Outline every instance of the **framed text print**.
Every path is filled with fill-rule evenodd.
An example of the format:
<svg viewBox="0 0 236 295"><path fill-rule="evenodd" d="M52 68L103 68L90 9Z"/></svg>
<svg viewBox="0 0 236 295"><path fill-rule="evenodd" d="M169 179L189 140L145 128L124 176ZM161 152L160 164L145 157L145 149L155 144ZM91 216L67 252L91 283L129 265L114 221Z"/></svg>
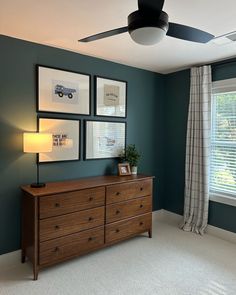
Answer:
<svg viewBox="0 0 236 295"><path fill-rule="evenodd" d="M51 133L53 137L53 143L52 152L44 153L39 153L39 163L45 162L66 161L79 160L80 156L80 121L78 120L59 119L53 118L40 118L38 123L39 127L39 132Z"/></svg>
<svg viewBox="0 0 236 295"><path fill-rule="evenodd" d="M125 148L126 138L126 123L122 122L116 122L94 121L86 121L86 127L85 134L86 138L85 155L86 160L92 159L96 159L115 158L119 156Z"/></svg>
<svg viewBox="0 0 236 295"><path fill-rule="evenodd" d="M126 99L127 93L127 82L123 81L115 80L96 76L98 77L95 77L96 81L96 101L95 114L99 116L105 116L125 118L127 114L127 97Z"/></svg>
<svg viewBox="0 0 236 295"><path fill-rule="evenodd" d="M38 111L76 114L89 115L90 113L90 75L81 74L64 70L51 68L42 66L38 66Z"/></svg>

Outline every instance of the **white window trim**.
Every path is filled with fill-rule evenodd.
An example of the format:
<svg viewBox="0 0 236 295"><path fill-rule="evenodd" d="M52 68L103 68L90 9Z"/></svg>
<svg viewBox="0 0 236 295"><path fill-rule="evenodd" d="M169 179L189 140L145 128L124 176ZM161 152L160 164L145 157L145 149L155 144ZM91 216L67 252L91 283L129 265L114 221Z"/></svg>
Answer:
<svg viewBox="0 0 236 295"><path fill-rule="evenodd" d="M235 91L236 87L235 88L236 82L236 78L232 78L232 79L221 80L213 82L212 85L212 92L213 94L217 93L221 93ZM221 193L214 192L210 192L209 197L210 200L216 202L232 206L236 207L236 196L234 197Z"/></svg>
<svg viewBox="0 0 236 295"><path fill-rule="evenodd" d="M233 92L235 91L236 79L236 78L231 78L233 79L228 79L224 80L214 81L212 84L212 92L213 94L218 93Z"/></svg>
<svg viewBox="0 0 236 295"><path fill-rule="evenodd" d="M210 193L209 198L212 201L228 205L236 207L236 198L221 194L215 193Z"/></svg>

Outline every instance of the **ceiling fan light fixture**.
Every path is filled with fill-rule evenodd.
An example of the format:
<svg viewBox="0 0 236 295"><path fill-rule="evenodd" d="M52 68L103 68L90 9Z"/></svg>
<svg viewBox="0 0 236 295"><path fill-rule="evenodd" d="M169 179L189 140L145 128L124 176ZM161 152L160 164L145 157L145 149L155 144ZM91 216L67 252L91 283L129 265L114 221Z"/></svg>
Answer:
<svg viewBox="0 0 236 295"><path fill-rule="evenodd" d="M181 24L169 22L169 18L167 13L162 10L165 0L138 0L138 7L139 9L133 12L128 15L128 25L126 26L99 33L87 37L77 41L82 42L88 42L105 38L112 36L121 34L129 31L130 36L136 43L144 45L153 45L157 43L162 40L165 35L187 41L190 41L200 43L206 43L215 38L215 36L209 33L193 27L188 26ZM232 35L232 39L236 38Z"/></svg>
<svg viewBox="0 0 236 295"><path fill-rule="evenodd" d="M139 28L132 31L130 33L131 38L137 43L143 45L153 45L159 42L165 37L166 33L166 31L160 28L156 27L141 27L143 28Z"/></svg>
<svg viewBox="0 0 236 295"><path fill-rule="evenodd" d="M128 17L128 30L131 37L136 43L143 45L153 45L159 42L163 39L166 34L168 30L168 16L163 10L158 13L154 13L149 11L142 12L138 10L132 13Z"/></svg>

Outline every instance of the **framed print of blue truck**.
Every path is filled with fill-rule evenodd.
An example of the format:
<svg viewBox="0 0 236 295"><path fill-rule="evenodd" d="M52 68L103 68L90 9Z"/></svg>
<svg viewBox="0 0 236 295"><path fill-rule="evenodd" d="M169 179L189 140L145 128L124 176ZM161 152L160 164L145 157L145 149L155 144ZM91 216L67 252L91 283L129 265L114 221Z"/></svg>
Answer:
<svg viewBox="0 0 236 295"><path fill-rule="evenodd" d="M73 114L90 115L90 75L78 73L60 69L52 68L44 66L39 65L37 66L38 80L38 111L45 112L68 113Z"/></svg>

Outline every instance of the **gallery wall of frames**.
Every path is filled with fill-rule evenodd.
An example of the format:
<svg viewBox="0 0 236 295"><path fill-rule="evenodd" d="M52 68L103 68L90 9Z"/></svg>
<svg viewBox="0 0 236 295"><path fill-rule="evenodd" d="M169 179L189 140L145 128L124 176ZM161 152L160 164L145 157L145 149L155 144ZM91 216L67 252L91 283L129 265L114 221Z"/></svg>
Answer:
<svg viewBox="0 0 236 295"><path fill-rule="evenodd" d="M92 76L86 73L73 72L65 69L53 68L43 65L36 65L37 77L37 97L38 131L40 132L51 133L53 137L53 148L51 153L40 153L38 159L39 163L46 163L64 161L77 161L82 159L87 160L117 158L125 147L126 143L127 95L127 82L118 80L114 77L110 77ZM94 84L94 97L91 97L91 88ZM81 155L81 150L82 144L84 153ZM90 116L95 116L95 119L91 119ZM81 136L82 127L84 136ZM92 115L92 109L95 109ZM85 115L88 119L84 119Z"/></svg>

